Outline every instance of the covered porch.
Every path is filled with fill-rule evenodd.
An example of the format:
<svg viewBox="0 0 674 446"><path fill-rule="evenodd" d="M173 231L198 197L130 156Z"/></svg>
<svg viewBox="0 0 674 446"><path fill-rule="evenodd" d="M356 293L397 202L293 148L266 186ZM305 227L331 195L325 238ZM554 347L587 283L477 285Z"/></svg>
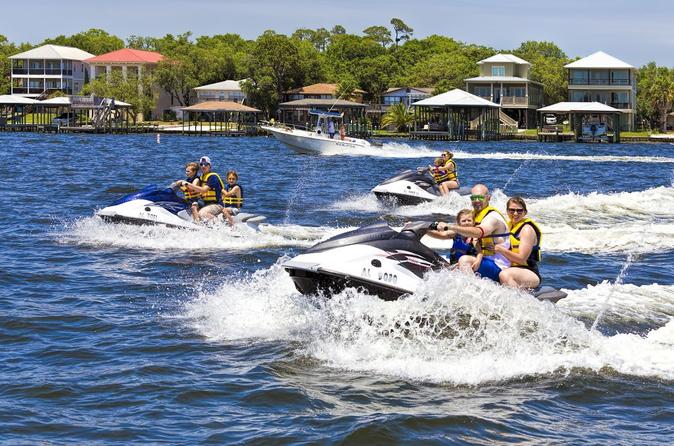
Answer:
<svg viewBox="0 0 674 446"><path fill-rule="evenodd" d="M218 134L228 136L249 135L253 135L257 133L258 114L261 110L231 101L209 101L182 108L182 133L199 133Z"/></svg>
<svg viewBox="0 0 674 446"><path fill-rule="evenodd" d="M415 117L413 129L410 133L412 138L425 139L464 140L498 140L500 136L499 105L459 89L456 89L413 103Z"/></svg>
<svg viewBox="0 0 674 446"><path fill-rule="evenodd" d="M539 123L538 134L539 140L545 140L554 139L554 134L558 137L568 135L577 142L605 142L620 143L621 111L608 105L597 102L561 102L538 109L539 117Z"/></svg>

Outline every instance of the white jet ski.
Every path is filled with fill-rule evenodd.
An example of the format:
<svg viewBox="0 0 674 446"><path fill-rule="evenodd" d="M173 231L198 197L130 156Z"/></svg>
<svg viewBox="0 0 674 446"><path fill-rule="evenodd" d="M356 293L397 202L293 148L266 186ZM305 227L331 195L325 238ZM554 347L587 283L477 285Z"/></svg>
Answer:
<svg viewBox="0 0 674 446"><path fill-rule="evenodd" d="M162 188L152 185L144 188L137 192L122 197L114 202L109 206L98 211L96 215L107 222L143 225L161 225L169 227L195 229L203 227L193 222L189 206L182 197L178 195L173 188ZM260 223L264 221L266 217L254 214L240 212L234 219L235 223L242 223L257 230Z"/></svg>
<svg viewBox="0 0 674 446"><path fill-rule="evenodd" d="M427 169L420 168L416 170L405 170L386 180L374 187L372 191L379 200L388 205L415 205L436 200L442 196L438 187L433 178ZM470 188L463 187L452 191L464 195L470 195Z"/></svg>
<svg viewBox="0 0 674 446"><path fill-rule="evenodd" d="M293 281L297 290L302 294L329 293L336 293L347 287L361 288L385 300L395 300L404 295L413 293L421 284L426 273L449 267L447 260L419 241L433 225L428 222L413 222L398 230L390 227L385 223L374 224L341 234L319 243L283 264ZM538 300L546 300L554 303L565 297L566 293L548 286L542 286L531 292Z"/></svg>

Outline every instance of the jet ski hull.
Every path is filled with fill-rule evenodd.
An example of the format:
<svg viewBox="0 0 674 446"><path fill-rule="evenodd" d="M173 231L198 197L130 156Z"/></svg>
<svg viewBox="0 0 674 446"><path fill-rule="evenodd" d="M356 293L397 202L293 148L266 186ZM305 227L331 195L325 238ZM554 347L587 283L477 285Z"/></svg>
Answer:
<svg viewBox="0 0 674 446"><path fill-rule="evenodd" d="M401 206L412 205L418 205L423 203L427 203L435 200L435 198L428 198L397 193L380 191L372 190L378 200L388 205L397 205Z"/></svg>
<svg viewBox="0 0 674 446"><path fill-rule="evenodd" d="M187 204L170 189L161 189L149 186L136 193L121 198L109 206L98 211L96 215L106 222L139 225L158 225L172 228L195 229L203 227L193 222L190 210ZM235 223L242 223L257 230L260 223L264 221L266 217L242 212L233 217ZM147 198L154 198L156 201Z"/></svg>

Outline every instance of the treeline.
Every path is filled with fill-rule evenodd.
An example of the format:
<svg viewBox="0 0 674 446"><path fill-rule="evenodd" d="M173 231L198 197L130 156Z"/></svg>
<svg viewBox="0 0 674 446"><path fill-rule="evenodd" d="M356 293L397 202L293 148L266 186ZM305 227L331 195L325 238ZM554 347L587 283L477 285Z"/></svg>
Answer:
<svg viewBox="0 0 674 446"><path fill-rule="evenodd" d="M395 17L387 26L371 26L356 34L349 33L340 24L330 29L298 29L289 36L267 30L254 40L247 40L236 34L193 37L191 32L161 37L131 36L125 41L100 29L93 29L70 36L61 35L33 45L27 43L15 44L0 35L0 92L8 93L10 66L8 56L44 44L73 46L97 55L125 47L156 51L168 58L155 69L153 81L172 95L176 103L189 106L191 88L228 79L248 79L243 88L254 105L273 116L283 91L319 82L338 83L340 94L346 95L357 87L367 92L366 99L371 100L389 87L398 86L431 87L437 94L453 88L465 88L464 79L478 75L478 61L500 52L512 53L532 63L531 79L543 83L545 104L567 100L567 74L563 66L573 60L552 42L528 41L513 49L499 49L461 42L445 36L434 35L421 39L414 38L414 29ZM661 126L674 101L674 70L651 63L640 70L638 92L638 115L654 127ZM130 97L137 89L118 80L119 88L126 97L118 98L133 103L140 113L152 102L146 99ZM87 91L105 88L92 82Z"/></svg>

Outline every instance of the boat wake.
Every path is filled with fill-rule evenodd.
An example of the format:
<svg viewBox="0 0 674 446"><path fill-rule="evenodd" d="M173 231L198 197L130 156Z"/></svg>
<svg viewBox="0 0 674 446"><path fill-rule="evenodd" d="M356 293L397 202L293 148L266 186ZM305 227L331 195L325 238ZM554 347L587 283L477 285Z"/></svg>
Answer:
<svg viewBox="0 0 674 446"><path fill-rule="evenodd" d="M674 320L666 321L674 303L674 288L655 285L644 287L621 286L620 292L612 297L616 314L620 305L634 309L630 314L633 321L647 326L643 334L633 334L633 326L620 325L625 319L614 320L615 314L608 310L603 321L621 329L619 334L606 336L573 317L599 311L599 305L593 306L589 301L599 301L605 287L601 285L571 292L564 304L557 307L487 281L447 271L430 275L418 293L405 299L388 303L350 288L330 299L303 296L294 290L292 281L279 264L242 278L228 280L215 292L204 292L186 304L184 317L193 329L212 342L247 342L251 339L270 341L292 341L298 344L297 353L320 361L329 367L426 382L473 385L582 370L598 373L617 373L664 379L674 379L674 357L670 354L674 341ZM657 298L644 300L637 312L636 301L654 292Z"/></svg>
<svg viewBox="0 0 674 446"><path fill-rule="evenodd" d="M519 160L550 160L571 161L594 162L653 163L674 163L674 158L657 156L633 156L611 155L556 155L541 153L515 152L472 153L468 152L458 151L454 153L454 157L458 159L496 159Z"/></svg>
<svg viewBox="0 0 674 446"><path fill-rule="evenodd" d="M166 250L246 250L288 246L309 247L322 238L329 237L345 230L341 228L317 227L307 227L289 224L283 225L260 224L260 231L256 231L244 225L238 225L233 229L225 225L213 228L204 227L197 230L191 230L152 225L144 226L106 223L97 217L87 217L66 223L59 230L57 237L61 242L97 246L108 246L135 249Z"/></svg>

